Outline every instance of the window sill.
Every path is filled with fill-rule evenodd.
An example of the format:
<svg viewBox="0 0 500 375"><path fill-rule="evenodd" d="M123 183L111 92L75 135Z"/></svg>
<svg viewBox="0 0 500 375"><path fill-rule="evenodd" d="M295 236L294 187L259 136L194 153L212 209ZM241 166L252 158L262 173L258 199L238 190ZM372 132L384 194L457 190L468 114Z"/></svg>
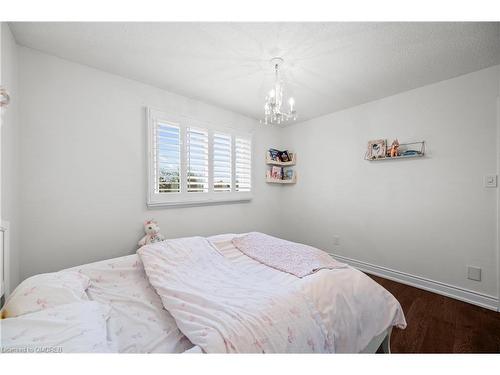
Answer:
<svg viewBox="0 0 500 375"><path fill-rule="evenodd" d="M219 198L213 198L197 200L188 201L184 200L158 201L148 201L147 204L148 208L166 208L189 207L200 206L215 205L250 202L254 198L250 195L243 196Z"/></svg>

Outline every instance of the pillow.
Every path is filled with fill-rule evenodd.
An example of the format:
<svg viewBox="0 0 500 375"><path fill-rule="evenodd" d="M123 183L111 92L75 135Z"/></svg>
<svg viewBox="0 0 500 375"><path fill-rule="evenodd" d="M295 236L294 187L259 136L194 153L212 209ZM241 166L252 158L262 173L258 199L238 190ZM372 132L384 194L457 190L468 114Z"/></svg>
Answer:
<svg viewBox="0 0 500 375"><path fill-rule="evenodd" d="M90 285L90 279L86 276L76 271L63 271L59 272L36 275L24 280L13 292L7 300L4 307L1 312L1 318L16 317L25 314L34 312L64 304L83 301L88 301L88 297L85 291Z"/></svg>
<svg viewBox="0 0 500 375"><path fill-rule="evenodd" d="M0 319L0 352L5 353L92 353L113 352L113 347L107 342L107 325L106 321L109 317L110 307L94 301L87 301L67 304L45 309L34 313L27 314L14 318Z"/></svg>

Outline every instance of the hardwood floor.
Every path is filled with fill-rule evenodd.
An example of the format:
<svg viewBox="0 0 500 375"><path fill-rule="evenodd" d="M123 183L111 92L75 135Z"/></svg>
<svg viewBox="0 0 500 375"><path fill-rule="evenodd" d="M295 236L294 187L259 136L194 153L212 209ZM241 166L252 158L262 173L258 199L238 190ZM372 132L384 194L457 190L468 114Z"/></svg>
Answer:
<svg viewBox="0 0 500 375"><path fill-rule="evenodd" d="M401 304L408 324L406 329L402 330L394 328L391 339L391 349L393 353L500 353L500 313L419 289L375 276L368 275L372 278L395 296Z"/></svg>

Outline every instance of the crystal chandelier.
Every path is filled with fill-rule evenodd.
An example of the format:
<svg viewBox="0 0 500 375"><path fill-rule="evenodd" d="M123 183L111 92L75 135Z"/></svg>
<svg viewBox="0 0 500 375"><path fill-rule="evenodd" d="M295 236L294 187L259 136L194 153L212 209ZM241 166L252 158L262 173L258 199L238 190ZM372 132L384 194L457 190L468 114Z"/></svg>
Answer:
<svg viewBox="0 0 500 375"><path fill-rule="evenodd" d="M280 79L279 74L279 69L285 60L279 57L275 57L270 61L274 68L275 72L275 82L274 86L266 97L265 100L264 111L265 115L261 123L268 124L280 124L292 120L296 120L297 116L296 111L294 107L295 103L294 99L291 96L288 101L289 106L289 110L282 108L283 100L283 83Z"/></svg>

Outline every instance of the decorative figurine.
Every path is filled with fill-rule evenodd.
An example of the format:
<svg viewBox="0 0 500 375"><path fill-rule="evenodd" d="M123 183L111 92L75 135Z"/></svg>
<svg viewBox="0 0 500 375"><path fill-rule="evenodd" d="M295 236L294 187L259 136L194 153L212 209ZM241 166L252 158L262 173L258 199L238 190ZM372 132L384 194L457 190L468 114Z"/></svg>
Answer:
<svg viewBox="0 0 500 375"><path fill-rule="evenodd" d="M388 156L392 157L396 157L399 156L399 148L400 144L397 138L392 143L390 148L388 151Z"/></svg>

